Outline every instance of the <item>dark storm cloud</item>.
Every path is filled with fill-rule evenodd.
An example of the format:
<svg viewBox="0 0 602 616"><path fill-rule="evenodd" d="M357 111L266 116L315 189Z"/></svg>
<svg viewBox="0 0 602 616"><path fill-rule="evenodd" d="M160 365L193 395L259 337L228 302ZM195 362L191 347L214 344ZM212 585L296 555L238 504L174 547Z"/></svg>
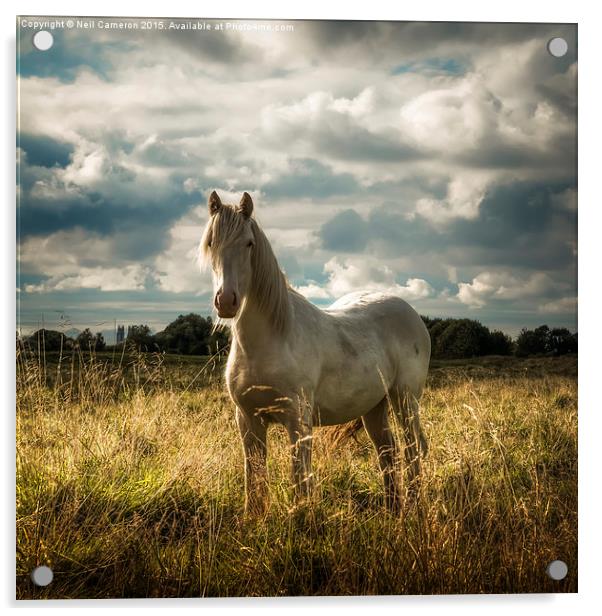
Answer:
<svg viewBox="0 0 602 616"><path fill-rule="evenodd" d="M95 205L90 198L82 197L67 204L59 211L49 208L47 203L41 204L35 200L27 201L20 211L19 220L19 235L22 241L31 236L45 236L55 232L81 228L91 233L106 236L122 233L127 234L120 248L121 257L133 260L143 259L159 253L165 248L170 224L183 215L192 205L190 199L175 199L168 204L162 203L147 203L142 207L108 199L99 199Z"/></svg>
<svg viewBox="0 0 602 616"><path fill-rule="evenodd" d="M384 134L376 134L356 125L349 123L347 128L339 131L335 130L328 130L316 132L313 137L313 141L317 149L341 160L358 161L384 161L388 162L417 160L425 156L414 148Z"/></svg>
<svg viewBox="0 0 602 616"><path fill-rule="evenodd" d="M290 171L279 176L274 180L262 185L262 190L268 198L276 199L289 197L293 198L297 197L326 198L335 195L348 194L358 191L360 188L354 176L348 173L335 173L327 166L314 159L292 159L290 163Z"/></svg>
<svg viewBox="0 0 602 616"><path fill-rule="evenodd" d="M17 137L17 145L25 151L28 160L31 165L45 167L53 167L57 166L64 167L70 162L70 157L74 150L71 144L59 142L48 137L25 134L19 134Z"/></svg>
<svg viewBox="0 0 602 616"><path fill-rule="evenodd" d="M529 40L540 36L564 36L573 50L576 37L575 25L524 23L501 24L496 23L424 22L334 21L318 21L316 22L304 22L304 30L308 35L308 45L317 54L327 55L349 53L362 57L366 60L375 58L393 61L397 55L398 65L410 58L427 55L437 57L439 50L444 49L448 58L450 54L466 51L469 46L476 48L481 45L489 47L506 43L516 43ZM564 62L574 62L573 52Z"/></svg>
<svg viewBox="0 0 602 616"><path fill-rule="evenodd" d="M388 202L372 211L369 216L368 224L372 231L372 241L376 243L379 252L389 256L397 256L410 253L419 254L427 252L436 252L440 245L440 236L433 229L429 222L419 217L409 220L400 212L398 204L393 202Z"/></svg>
<svg viewBox="0 0 602 616"><path fill-rule="evenodd" d="M241 35L235 32L191 30L168 30L155 32L154 34L160 44L166 44L184 51L191 57L199 62L208 61L238 67L242 64L255 63L260 63L263 57L263 53L260 48L245 41ZM224 79L228 78L226 73ZM207 20L209 24L212 20Z"/></svg>
<svg viewBox="0 0 602 616"><path fill-rule="evenodd" d="M379 181L372 184L366 190L370 193L390 202L394 204L398 211L404 212L410 209L414 209L414 205L418 199L426 195L439 200L444 199L447 193L449 181L448 176L431 172L429 174L416 172L413 176L402 180L395 180Z"/></svg>
<svg viewBox="0 0 602 616"><path fill-rule="evenodd" d="M546 149L525 146L508 143L498 135L492 135L476 148L467 148L460 153L449 157L450 160L468 167L486 169L512 169L523 170L527 169L544 171L549 176L560 176L566 179L576 177L576 164L571 164L571 161L576 161L576 155L577 143L574 135L566 133L549 139Z"/></svg>
<svg viewBox="0 0 602 616"><path fill-rule="evenodd" d="M537 84L536 89L540 96L555 106L563 113L568 116L575 116L577 108L577 99L576 92L573 90L567 91L562 89L556 88L552 85L548 84Z"/></svg>
<svg viewBox="0 0 602 616"><path fill-rule="evenodd" d="M176 141L163 140L160 140L147 146L139 152L137 158L139 162L151 166L185 168L194 165L199 167L203 163L208 164L208 159L203 158L195 153L189 151Z"/></svg>
<svg viewBox="0 0 602 616"><path fill-rule="evenodd" d="M339 213L323 225L317 233L321 247L335 252L359 252L370 251L382 256L441 254L442 263L448 263L452 254L454 264L469 267L492 266L510 266L521 269L556 270L570 268L574 261L573 248L567 240L576 237L576 212L557 205L555 201L566 189L574 188L574 184L564 182L555 184L521 183L501 186L491 189L482 202L478 218L473 220L457 219L441 230L434 230L428 221L418 215L411 219L405 218L397 203L385 204L372 210L367 219L363 219L354 209L349 209Z"/></svg>
<svg viewBox="0 0 602 616"><path fill-rule="evenodd" d="M347 209L337 214L330 220L323 224L319 231L319 235L323 247L329 250L340 252L363 252L371 235L369 226L359 214L354 209Z"/></svg>
<svg viewBox="0 0 602 616"><path fill-rule="evenodd" d="M161 195L137 194L135 187L121 197L80 187L77 191L61 192L59 198L36 194L37 181L51 181L50 171L43 167L35 167L25 164L22 168L20 206L18 212L18 227L20 240L25 240L31 236L46 236L55 232L80 228L92 233L107 236L119 233L127 234L119 249L123 256L134 260L141 259L160 253L164 248L169 237L170 225L204 197L198 191L186 192L182 189L182 177L172 177L171 189ZM130 182L117 174L112 175L115 182Z"/></svg>
<svg viewBox="0 0 602 616"><path fill-rule="evenodd" d="M52 169L55 165L34 165L28 163L28 153L23 149L18 164L18 181L21 194L21 205L23 202L23 198L26 198L31 190L37 182L44 181L51 181L53 176ZM39 160L40 157L34 154Z"/></svg>
<svg viewBox="0 0 602 616"><path fill-rule="evenodd" d="M470 257L461 260L469 266L471 258L477 258L482 265L502 265L543 270L551 270L569 267L574 261L573 248L568 240L576 239L577 227L576 211L556 206L554 199L568 189L575 188L574 183L535 183L524 182L495 187L486 196L481 204L479 217L474 220L456 220L451 223L448 233L449 244L458 248L457 255L462 259L462 247Z"/></svg>
<svg viewBox="0 0 602 616"><path fill-rule="evenodd" d="M542 33L542 23L505 23L451 22L405 22L359 21L355 22L343 21L318 21L312 23L308 31L311 37L320 49L325 49L350 45L369 46L376 45L395 45L405 48L418 51L426 49L432 49L434 45L446 46L454 42L465 43L469 41L476 44L486 42L492 45L507 42L518 42L536 37ZM561 25L562 32L574 30L574 25ZM557 25L551 24L544 29L552 31L559 31Z"/></svg>
<svg viewBox="0 0 602 616"><path fill-rule="evenodd" d="M115 230L115 223L114 216L103 207L95 207L89 196L74 196L62 201L59 208L53 209L50 202L27 195L21 198L21 204L18 222L19 236L22 240L33 235L39 235L43 236L60 230L71 229L81 227L102 234L107 234Z"/></svg>
<svg viewBox="0 0 602 616"><path fill-rule="evenodd" d="M362 218L355 209L348 209L338 213L323 225L316 234L322 248L336 252L364 252L369 246L373 249L376 243L386 252L398 257L406 251L415 253L424 250L431 251L433 237L435 233L427 222L422 219L409 220L404 217L397 204L387 203L371 211L367 219Z"/></svg>

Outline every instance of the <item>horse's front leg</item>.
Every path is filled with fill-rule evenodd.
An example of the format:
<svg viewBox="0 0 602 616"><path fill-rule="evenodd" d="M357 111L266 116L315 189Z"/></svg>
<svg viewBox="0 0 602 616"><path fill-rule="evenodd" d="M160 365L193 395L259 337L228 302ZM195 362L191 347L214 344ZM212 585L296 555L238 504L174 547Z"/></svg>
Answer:
<svg viewBox="0 0 602 616"><path fill-rule="evenodd" d="M250 415L237 407L236 418L242 439L245 462L245 514L258 515L264 513L268 505L267 479L267 426L261 417Z"/></svg>
<svg viewBox="0 0 602 616"><path fill-rule="evenodd" d="M311 467L313 427L311 402L303 396L298 396L295 401L285 411L285 424L289 437L291 445L292 469L292 477L295 494L296 502L307 499L311 494L313 486L313 475Z"/></svg>

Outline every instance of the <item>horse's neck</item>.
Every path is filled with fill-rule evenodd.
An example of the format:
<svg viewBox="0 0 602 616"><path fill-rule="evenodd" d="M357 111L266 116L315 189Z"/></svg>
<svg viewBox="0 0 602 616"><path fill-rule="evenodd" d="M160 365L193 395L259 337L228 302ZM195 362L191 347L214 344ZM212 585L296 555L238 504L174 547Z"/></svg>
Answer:
<svg viewBox="0 0 602 616"><path fill-rule="evenodd" d="M252 298L248 298L239 317L233 325L232 332L233 337L236 342L246 353L250 353L254 351L261 351L272 344L281 343L284 336L286 336L286 332L279 331L275 326L271 315L264 312Z"/></svg>
<svg viewBox="0 0 602 616"><path fill-rule="evenodd" d="M299 342L299 336L306 339L316 328L318 323L329 318L325 313L302 296L289 288L287 292L286 300L288 304L288 323L284 330L276 329L271 315L267 314L260 309L252 299L245 302L244 309L232 327L232 333L234 342L246 355L265 354L271 349L281 349L283 344L294 345Z"/></svg>
<svg viewBox="0 0 602 616"><path fill-rule="evenodd" d="M265 237L260 231L263 244L259 244L262 249L261 268L254 272L253 281L253 288L244 302L242 312L233 327L233 339L247 354L254 351L263 352L274 345L282 345L300 324L296 322L301 315L318 310L310 302L290 288Z"/></svg>

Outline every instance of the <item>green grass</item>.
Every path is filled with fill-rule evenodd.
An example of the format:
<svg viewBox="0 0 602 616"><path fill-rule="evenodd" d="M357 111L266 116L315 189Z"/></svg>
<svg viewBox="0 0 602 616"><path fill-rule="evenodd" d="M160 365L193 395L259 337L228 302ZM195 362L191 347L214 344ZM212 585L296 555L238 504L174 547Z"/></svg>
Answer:
<svg viewBox="0 0 602 616"><path fill-rule="evenodd" d="M283 429L273 427L269 436L270 509L263 519L243 518L242 450L219 367L202 371L202 361L170 362L140 355L120 364L105 358L81 357L69 369L70 358L46 364L21 352L17 370L17 592L19 598L187 597L204 596L546 592L576 592L577 588L577 418L576 358L524 360L493 358L472 362L435 363L423 398L422 419L430 445L417 504L407 504L401 516L393 517L383 509L383 492L374 453L364 433L335 446L332 430L316 430L314 461L317 487L313 501L300 509L293 506L289 481L288 446ZM50 587L34 588L28 573L40 563L50 566L56 574ZM559 583L544 574L548 563L557 558L567 561L570 575Z"/></svg>

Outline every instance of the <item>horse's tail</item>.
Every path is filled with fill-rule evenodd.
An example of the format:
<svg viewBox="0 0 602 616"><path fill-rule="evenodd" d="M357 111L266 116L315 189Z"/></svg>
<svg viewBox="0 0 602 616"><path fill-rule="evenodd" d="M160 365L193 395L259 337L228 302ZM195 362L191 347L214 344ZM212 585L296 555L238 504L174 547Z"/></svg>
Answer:
<svg viewBox="0 0 602 616"><path fill-rule="evenodd" d="M359 418L347 423L335 426L329 430L330 446L336 449L352 437L358 443L356 435L362 429L363 425L361 418Z"/></svg>

